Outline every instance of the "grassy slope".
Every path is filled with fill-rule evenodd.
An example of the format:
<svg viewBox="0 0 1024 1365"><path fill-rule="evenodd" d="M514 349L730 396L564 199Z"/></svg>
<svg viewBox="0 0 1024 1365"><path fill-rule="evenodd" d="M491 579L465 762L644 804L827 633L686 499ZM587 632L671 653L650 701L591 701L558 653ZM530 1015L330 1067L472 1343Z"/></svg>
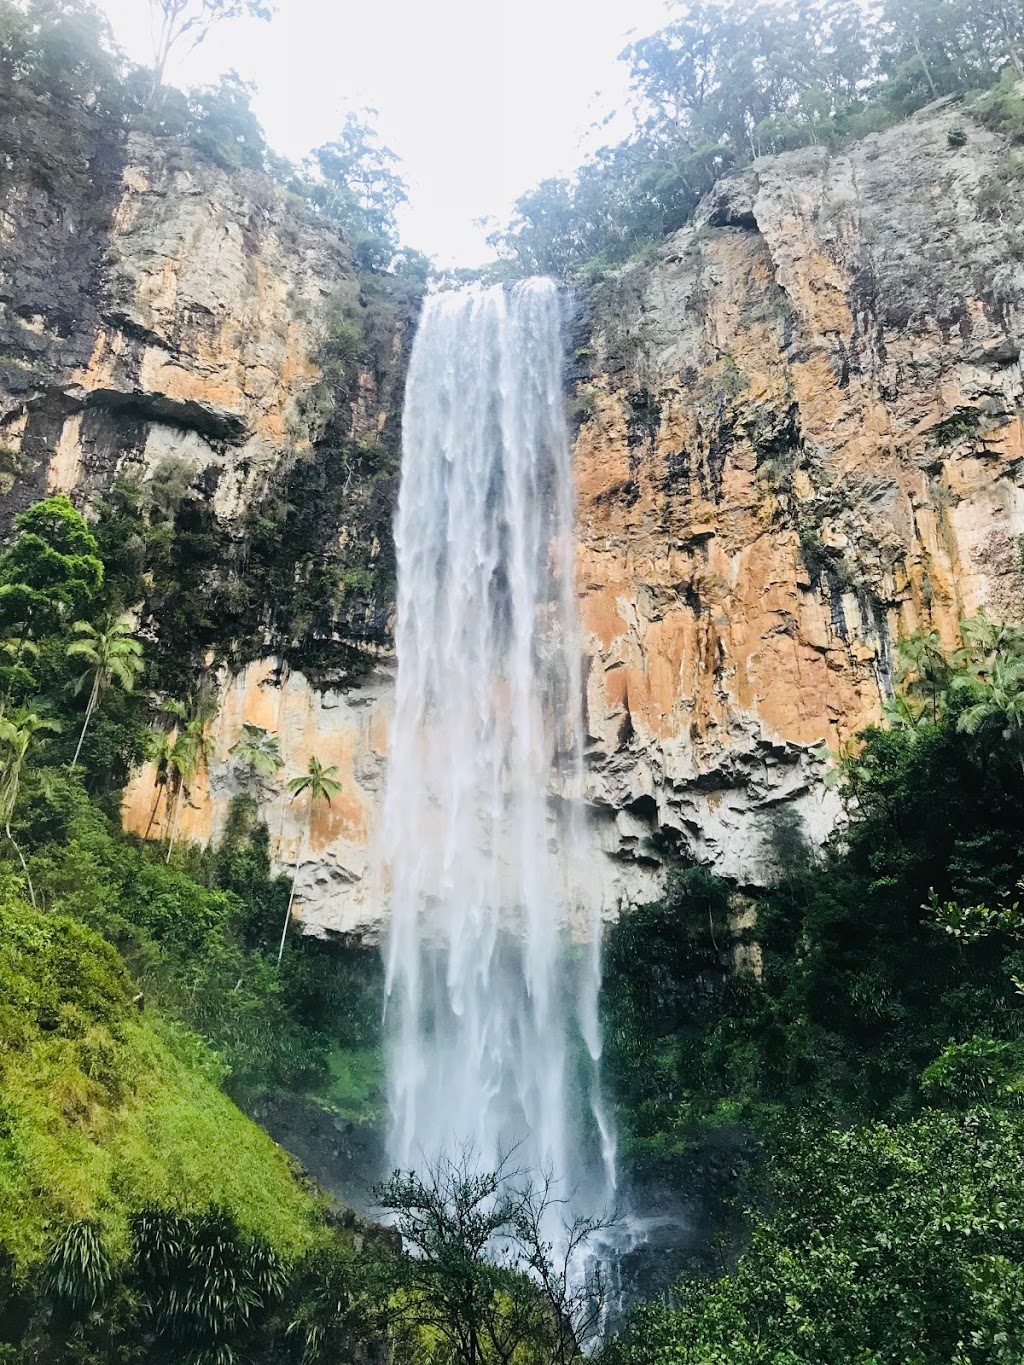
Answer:
<svg viewBox="0 0 1024 1365"><path fill-rule="evenodd" d="M0 903L0 1252L6 1250L23 1269L40 1258L57 1227L85 1217L101 1221L114 1249L125 1242L128 1214L150 1202L190 1211L218 1203L229 1209L245 1229L262 1232L281 1253L295 1253L312 1241L318 1220L316 1204L297 1182L285 1154L220 1091L217 1059L193 1035L132 1004L133 987L118 953L91 931L67 917L37 912L8 894Z"/></svg>

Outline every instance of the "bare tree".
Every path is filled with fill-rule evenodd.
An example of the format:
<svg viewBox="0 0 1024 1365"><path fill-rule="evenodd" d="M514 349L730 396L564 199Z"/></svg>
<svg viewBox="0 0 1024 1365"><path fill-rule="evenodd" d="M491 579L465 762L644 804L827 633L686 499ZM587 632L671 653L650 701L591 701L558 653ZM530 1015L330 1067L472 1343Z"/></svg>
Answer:
<svg viewBox="0 0 1024 1365"><path fill-rule="evenodd" d="M409 1255L398 1259L396 1271L406 1292L398 1300L415 1325L439 1334L461 1365L508 1365L527 1348L531 1359L564 1365L578 1359L600 1331L605 1305L605 1285L596 1256L589 1253L589 1244L612 1220L574 1217L549 1176L537 1184L503 1159L496 1170L479 1171L471 1148L461 1148L454 1157L442 1157L428 1164L424 1172L397 1171L374 1191L380 1204L394 1213Z"/></svg>
<svg viewBox="0 0 1024 1365"><path fill-rule="evenodd" d="M150 102L154 104L163 84L167 63L173 51L180 48L184 53L192 52L203 43L212 29L224 21L244 17L254 17L268 22L274 12L273 5L261 0L149 0L154 64L154 77Z"/></svg>
<svg viewBox="0 0 1024 1365"><path fill-rule="evenodd" d="M568 1200L559 1195L550 1173L545 1173L538 1185L528 1184L521 1194L512 1230L520 1267L536 1282L550 1311L553 1328L551 1359L554 1365L565 1365L579 1358L601 1333L608 1297L607 1284L601 1260L592 1247L595 1240L614 1227L615 1217L587 1217L572 1214ZM556 1217L560 1227L554 1238L550 1231Z"/></svg>

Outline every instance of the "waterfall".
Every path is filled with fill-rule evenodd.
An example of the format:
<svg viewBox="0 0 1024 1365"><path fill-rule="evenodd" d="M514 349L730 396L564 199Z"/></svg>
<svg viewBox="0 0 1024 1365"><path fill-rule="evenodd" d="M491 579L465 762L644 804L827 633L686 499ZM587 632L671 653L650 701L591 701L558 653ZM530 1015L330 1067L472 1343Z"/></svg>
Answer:
<svg viewBox="0 0 1024 1365"><path fill-rule="evenodd" d="M493 1169L512 1149L516 1168L550 1176L583 1207L596 1208L614 1188L614 1137L600 1098L598 999L600 976L597 898L588 886L582 807L581 655L574 580L573 491L564 404L560 297L551 280L531 280L507 289L473 287L428 298L415 340L406 389L401 485L396 530L398 566L397 679L384 829L393 900L387 971L392 1164L420 1170L438 1158L469 1151L479 1169Z"/></svg>

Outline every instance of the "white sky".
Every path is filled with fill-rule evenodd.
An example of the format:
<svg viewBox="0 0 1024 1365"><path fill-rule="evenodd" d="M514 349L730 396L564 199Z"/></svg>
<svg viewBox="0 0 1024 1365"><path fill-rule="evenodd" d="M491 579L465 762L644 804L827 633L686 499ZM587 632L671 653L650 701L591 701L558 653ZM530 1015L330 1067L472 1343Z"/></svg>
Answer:
<svg viewBox="0 0 1024 1365"><path fill-rule="evenodd" d="M401 156L410 197L400 221L405 242L435 257L440 266L481 264L490 257L475 219L490 216L504 223L515 199L540 179L572 171L587 146L610 140L616 129L587 133L597 119L625 104L626 67L615 60L631 34L655 30L665 19L665 0L279 0L273 22L237 21L215 30L200 49L169 67L168 79L182 86L209 82L231 67L259 87L254 106L274 150L295 160L334 135L347 108L376 107L383 139ZM137 61L150 61L149 0L99 0L123 48Z"/></svg>

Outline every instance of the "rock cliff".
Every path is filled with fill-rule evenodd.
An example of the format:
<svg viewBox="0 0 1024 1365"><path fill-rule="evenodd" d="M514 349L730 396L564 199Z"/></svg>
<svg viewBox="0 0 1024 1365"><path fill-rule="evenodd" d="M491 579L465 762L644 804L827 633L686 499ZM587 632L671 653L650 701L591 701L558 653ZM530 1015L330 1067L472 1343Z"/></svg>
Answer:
<svg viewBox="0 0 1024 1365"><path fill-rule="evenodd" d="M658 892L667 847L683 847L744 884L769 878L794 833L820 840L838 816L814 750L838 745L875 717L892 686L895 641L923 625L953 644L959 618L980 611L1016 620L1024 610L1018 539L1024 532L1024 399L1020 355L1024 302L1024 195L1003 192L1019 173L1008 141L947 102L837 154L816 147L763 160L719 185L694 222L652 253L577 293L571 330L571 400L576 418L579 588L587 651L588 785L607 913ZM243 572L253 509L276 497L278 543L304 540L286 567L295 582L332 557L355 586L320 632L319 667L304 668L297 627L270 603L230 621L243 643L208 655L222 682L217 744L225 756L245 719L280 732L288 778L315 752L341 769L346 794L315 821L300 871L300 913L309 931L374 935L386 903L372 851L383 781L392 666L387 657L389 522L394 489L397 408L412 305L376 325L373 360L325 393L325 345L334 317L366 310L344 241L303 217L269 181L226 172L149 139L129 139L89 161L95 198L88 211L32 177L7 176L0 199L0 421L6 517L47 488L64 488L86 504L127 471L150 483L182 469L189 496L211 512L233 567L215 591L228 598ZM192 790L181 828L196 838L214 834L241 779L225 757ZM125 821L137 830L162 830L165 800L146 770L130 786ZM283 864L302 852L301 813L279 794L262 793ZM378 665L359 679L322 661L355 635L379 650ZM156 609L142 627L160 635Z"/></svg>
<svg viewBox="0 0 1024 1365"><path fill-rule="evenodd" d="M417 286L361 275L341 233L261 173L226 169L177 138L125 133L82 107L41 103L34 142L0 177L0 514L3 530L22 507L49 491L68 491L85 508L117 484L132 484L170 526L185 505L192 534L210 541L195 573L210 629L185 636L154 594L142 625L184 677L210 658L242 664L274 647L307 659L313 640L375 646L385 642L394 571L389 521L396 483L400 401L407 347L418 302Z"/></svg>
<svg viewBox="0 0 1024 1365"><path fill-rule="evenodd" d="M1020 361L1024 321L1024 199L1007 190L1021 170L1012 148L950 101L836 155L815 147L767 159L720 184L693 222L657 254L602 283L583 301L575 355L580 589L591 662L588 689L592 799L608 825L605 845L615 858L645 862L665 834L743 883L767 877L795 829L820 839L837 816L813 755L822 741L835 748L878 714L892 687L895 641L918 628L936 629L949 646L957 642L959 618L984 610L995 618L1020 619L1024 604L1019 540L1024 529L1024 396Z"/></svg>

